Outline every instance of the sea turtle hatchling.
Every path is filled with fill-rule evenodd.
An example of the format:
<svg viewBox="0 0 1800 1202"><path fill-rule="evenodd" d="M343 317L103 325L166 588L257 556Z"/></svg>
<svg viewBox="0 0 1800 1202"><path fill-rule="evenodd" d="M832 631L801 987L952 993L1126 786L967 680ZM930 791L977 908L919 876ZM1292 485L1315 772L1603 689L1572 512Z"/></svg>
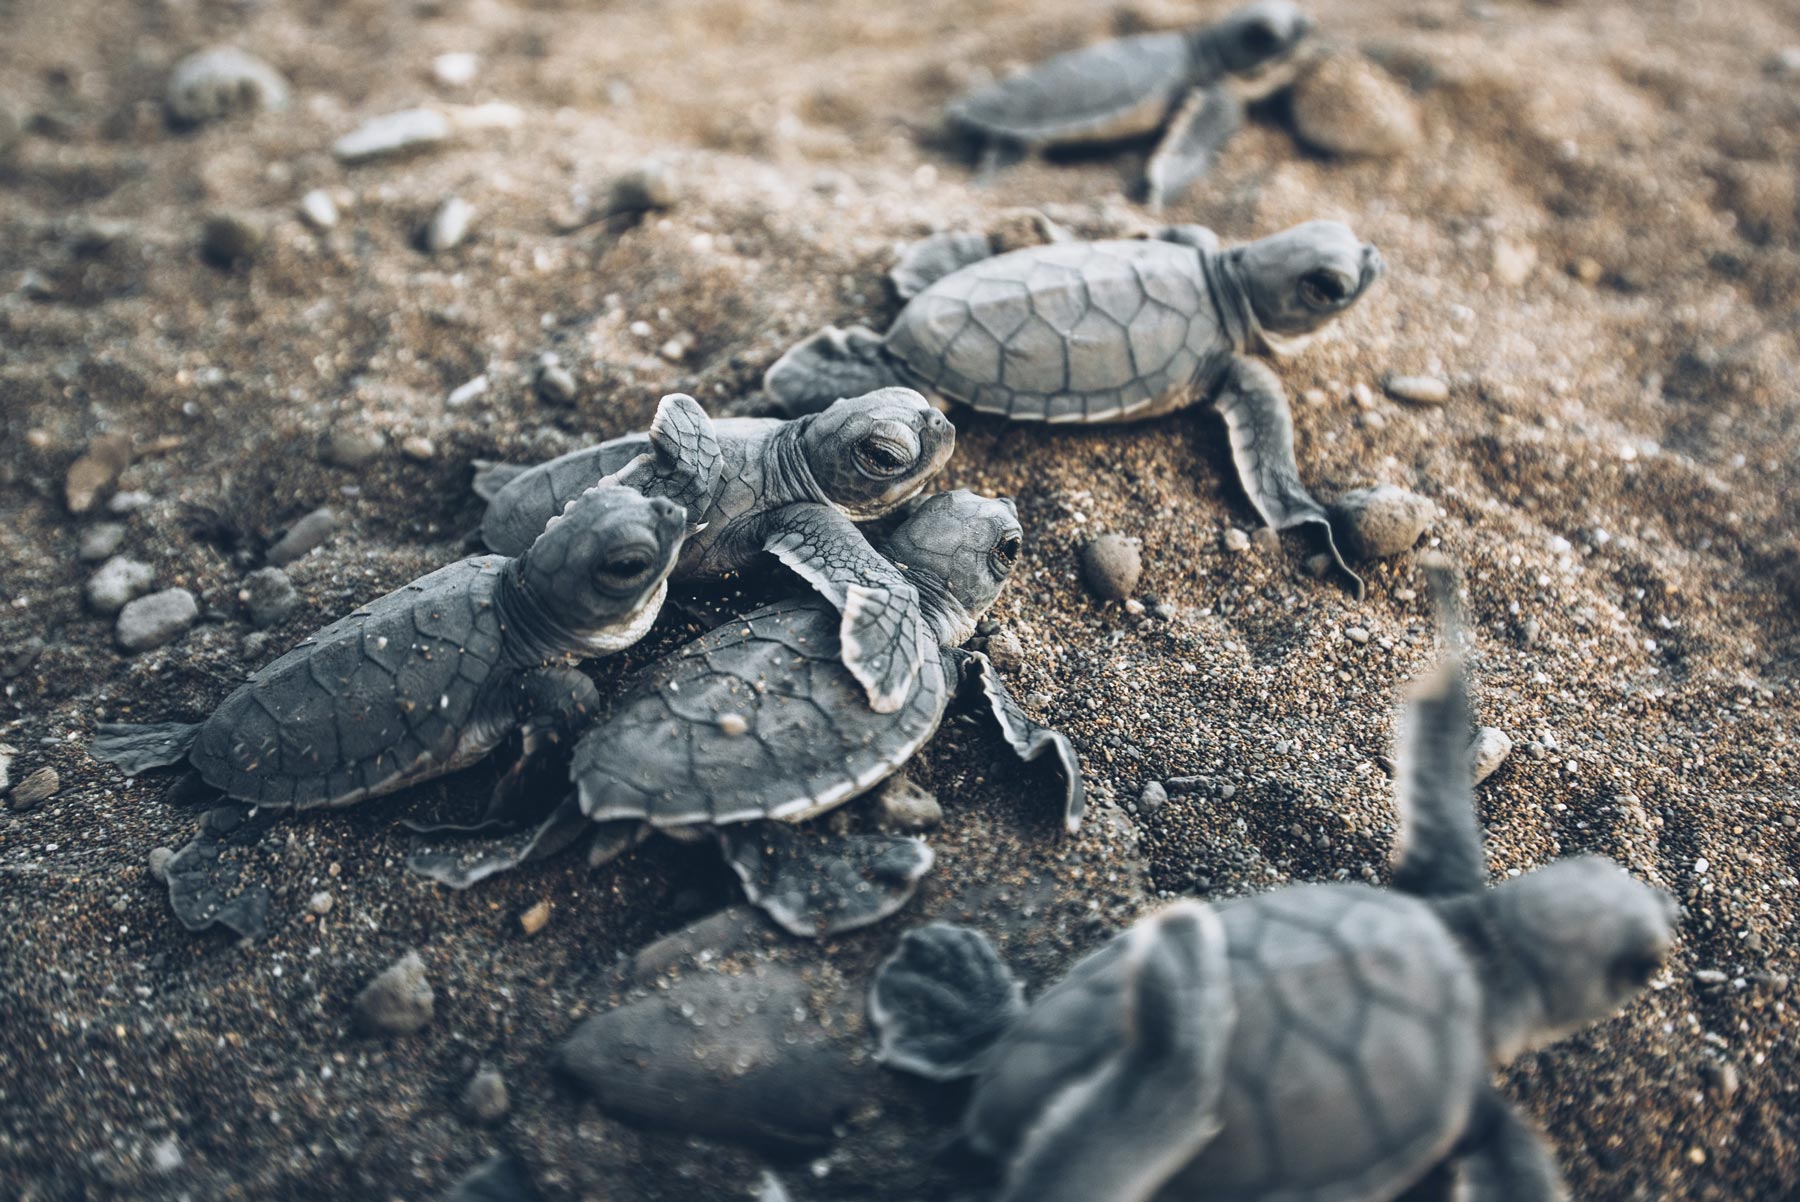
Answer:
<svg viewBox="0 0 1800 1202"><path fill-rule="evenodd" d="M985 936L939 923L910 932L876 977L870 1008L888 1064L936 1078L977 1077L962 1127L970 1144L1008 1164L1002 1200L1044 1202L1390 1202L1435 1170L1449 1169L1468 1202L1547 1202L1565 1197L1553 1158L1534 1129L1491 1084L1490 1071L1523 1052L1614 1014L1663 966L1672 942L1676 903L1599 856L1574 856L1490 889L1473 804L1466 683L1453 661L1412 704L1400 743L1397 791L1402 821L1393 893L1358 884L1304 884L1214 906L1186 900L1141 921L1085 959L1029 1007Z"/></svg>
<svg viewBox="0 0 1800 1202"><path fill-rule="evenodd" d="M222 794L231 801L278 811L344 806L461 769L491 751L514 730L523 730L527 755L546 737L570 732L591 715L598 701L594 685L570 661L613 653L636 643L656 620L684 534L687 516L680 505L606 481L580 496L516 559L491 555L468 558L434 571L327 626L260 670L199 723L101 724L89 752L131 774L185 762L191 771L176 791ZM168 872L174 909L190 930L222 922L244 935L259 933L266 896L254 891L225 903L227 884L215 879L221 845L247 836L240 807L226 806L210 815L199 840L180 851Z"/></svg>
<svg viewBox="0 0 1800 1202"><path fill-rule="evenodd" d="M899 770L936 731L955 695L962 691L992 714L1010 748L1024 761L1046 757L1062 778L1061 813L1067 831L1079 829L1084 797L1076 753L1065 736L1038 726L1017 707L985 655L960 650L1013 571L1022 539L1013 503L958 490L923 500L881 546L920 592L932 649L899 711L877 714L839 661L837 625L818 598L783 600L728 623L673 653L638 679L604 720L576 744L571 773L576 789L544 823L494 847L413 856L412 867L456 888L567 846L599 823L606 855L615 853L650 831L717 837L752 900L793 933L812 936L866 926L905 904L933 856L918 839L870 835L833 836L790 827L848 802Z"/></svg>
<svg viewBox="0 0 1800 1202"><path fill-rule="evenodd" d="M907 694L921 662L914 652L921 630L917 596L899 572L873 550L854 523L879 519L915 497L943 468L954 448L954 426L911 388L881 388L795 420L735 418L711 422L693 399L676 393L663 399L657 423L694 431L699 425L720 450L720 472L706 480L683 474L684 491L672 492L659 480L625 478L648 495L670 495L687 508L695 523L671 579L677 583L718 579L749 567L766 552L772 554L840 608L845 661L878 711L891 712ZM525 547L569 498L640 456L657 430L620 437L529 468L487 463L476 475L475 490L490 502L480 529L488 547L510 555Z"/></svg>
<svg viewBox="0 0 1800 1202"><path fill-rule="evenodd" d="M1110 40L1055 57L952 101L947 111L950 123L986 141L990 164L997 149L1008 144L1032 149L1114 142L1165 131L1146 168L1147 200L1156 207L1173 200L1209 170L1216 155L1242 124L1246 101L1264 96L1286 83L1313 23L1290 0L1258 0L1212 24L1185 32L1157 32Z"/></svg>
<svg viewBox="0 0 1800 1202"><path fill-rule="evenodd" d="M1171 226L1153 239L1050 243L988 257L985 240L945 234L914 249L894 273L910 298L884 338L863 327L829 327L793 347L769 368L764 389L786 413L814 412L840 397L898 381L1012 420L1095 423L1149 419L1209 399L1225 420L1240 481L1261 518L1278 530L1309 523L1324 532L1333 558L1362 592L1361 582L1339 556L1327 512L1301 484L1295 457L1293 423L1285 392L1273 371L1248 352L1288 353L1353 306L1384 272L1380 254L1339 222L1315 221L1227 250L1202 226Z"/></svg>

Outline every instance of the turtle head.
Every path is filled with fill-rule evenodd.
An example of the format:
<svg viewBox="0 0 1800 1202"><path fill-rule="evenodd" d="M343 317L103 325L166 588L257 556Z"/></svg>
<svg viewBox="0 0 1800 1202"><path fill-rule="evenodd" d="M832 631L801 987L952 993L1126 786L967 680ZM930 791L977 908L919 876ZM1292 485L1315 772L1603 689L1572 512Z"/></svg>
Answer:
<svg viewBox="0 0 1800 1202"><path fill-rule="evenodd" d="M514 615L515 625L550 625L552 631L526 631L544 642L577 644L570 651L616 651L638 640L655 619L686 531L686 510L667 498L647 498L632 488L602 482L574 499L552 520L519 560L519 576L542 622Z"/></svg>
<svg viewBox="0 0 1800 1202"><path fill-rule="evenodd" d="M949 420L914 389L889 386L858 396L839 400L809 420L800 438L808 467L826 499L855 521L866 521L881 517L913 497L942 470L954 449L955 431Z"/></svg>
<svg viewBox="0 0 1800 1202"><path fill-rule="evenodd" d="M1634 997L1666 963L1672 947L1678 907L1670 894L1640 882L1609 859L1589 855L1567 858L1495 888L1481 897L1499 937L1497 955L1517 962L1492 966L1503 981L1501 996L1489 998L1489 1040L1500 1060L1552 1041L1580 1027L1610 1017Z"/></svg>
<svg viewBox="0 0 1800 1202"><path fill-rule="evenodd" d="M917 505L904 522L884 540L883 552L905 570L939 584L951 613L932 616L939 621L942 645L956 646L973 634L973 623L992 606L1016 566L1022 546L1022 531L1012 499L983 497L964 489L936 494ZM925 604L935 609L929 592Z"/></svg>
<svg viewBox="0 0 1800 1202"><path fill-rule="evenodd" d="M1235 260L1238 280L1265 343L1275 352L1296 349L1303 341L1354 305L1378 280L1386 268L1375 246L1363 242L1344 224L1332 221L1311 221L1228 252Z"/></svg>
<svg viewBox="0 0 1800 1202"><path fill-rule="evenodd" d="M1203 31L1217 62L1230 74L1254 79L1286 62L1313 29L1311 19L1292 0L1259 0L1236 10Z"/></svg>

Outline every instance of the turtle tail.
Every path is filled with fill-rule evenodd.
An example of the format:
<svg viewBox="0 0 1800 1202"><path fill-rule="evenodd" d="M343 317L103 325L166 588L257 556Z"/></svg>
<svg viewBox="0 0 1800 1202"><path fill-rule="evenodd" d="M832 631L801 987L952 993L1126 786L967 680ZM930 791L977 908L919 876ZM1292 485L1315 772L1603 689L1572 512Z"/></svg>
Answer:
<svg viewBox="0 0 1800 1202"><path fill-rule="evenodd" d="M517 465L477 458L474 462L475 472L472 482L472 490L480 500L491 503L500 490L507 484L528 469Z"/></svg>
<svg viewBox="0 0 1800 1202"><path fill-rule="evenodd" d="M821 411L839 399L862 395L880 388L906 383L886 354L881 337L865 327L854 326L846 330L830 325L789 349L766 372L763 387L779 409L791 418Z"/></svg>
<svg viewBox="0 0 1800 1202"><path fill-rule="evenodd" d="M144 724L101 723L96 728L96 736L87 749L92 758L117 766L128 776L135 776L145 770L177 764L187 758L201 724L168 723Z"/></svg>
<svg viewBox="0 0 1800 1202"><path fill-rule="evenodd" d="M880 1038L878 1058L889 1066L942 1082L980 1073L990 1050L1025 1011L1021 986L985 935L973 929L936 921L906 933L898 949L880 966L871 991L869 1011Z"/></svg>

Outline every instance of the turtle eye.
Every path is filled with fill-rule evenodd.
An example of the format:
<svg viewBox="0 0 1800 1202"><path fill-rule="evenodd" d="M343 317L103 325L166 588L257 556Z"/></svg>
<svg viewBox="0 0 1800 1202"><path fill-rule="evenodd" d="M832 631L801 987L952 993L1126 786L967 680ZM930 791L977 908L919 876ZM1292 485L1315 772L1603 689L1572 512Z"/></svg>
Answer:
<svg viewBox="0 0 1800 1202"><path fill-rule="evenodd" d="M1280 44L1280 39L1276 31L1268 24L1260 21L1251 24L1241 33L1241 45L1246 56L1255 59L1265 58L1276 52Z"/></svg>
<svg viewBox="0 0 1800 1202"><path fill-rule="evenodd" d="M1009 573L1015 565L1021 550L1021 538L1015 534L1009 534L994 547L992 555L1002 573Z"/></svg>
<svg viewBox="0 0 1800 1202"><path fill-rule="evenodd" d="M892 440L878 436L871 436L856 444L854 454L859 467L870 475L877 477L889 477L900 474L911 467L913 460L911 450Z"/></svg>
<svg viewBox="0 0 1800 1202"><path fill-rule="evenodd" d="M612 556L602 562L597 573L602 582L617 585L628 585L640 579L654 568L655 562L654 556L647 550L641 547L627 549Z"/></svg>
<svg viewBox="0 0 1800 1202"><path fill-rule="evenodd" d="M1328 309L1340 305L1353 294L1354 284L1338 272L1327 269L1321 269L1305 274L1300 283L1300 294L1303 301L1310 307L1317 309Z"/></svg>

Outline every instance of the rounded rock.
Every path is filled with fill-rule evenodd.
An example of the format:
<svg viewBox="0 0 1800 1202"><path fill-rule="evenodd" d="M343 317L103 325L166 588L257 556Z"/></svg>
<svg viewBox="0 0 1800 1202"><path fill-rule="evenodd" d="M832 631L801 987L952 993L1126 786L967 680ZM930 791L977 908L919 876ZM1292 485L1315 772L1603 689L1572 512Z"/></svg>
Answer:
<svg viewBox="0 0 1800 1202"><path fill-rule="evenodd" d="M986 652L991 662L997 667L1008 668L1017 666L1024 661L1024 647L1017 635L1009 630L1002 630L989 637Z"/></svg>
<svg viewBox="0 0 1800 1202"><path fill-rule="evenodd" d="M333 909L335 902L334 895L327 891L318 891L311 895L307 904L308 911L317 916L323 916L327 914Z"/></svg>
<svg viewBox="0 0 1800 1202"><path fill-rule="evenodd" d="M1494 773L1510 754L1513 748L1513 741L1505 732L1495 727L1488 726L1478 729L1472 749L1473 783L1478 785Z"/></svg>
<svg viewBox="0 0 1800 1202"><path fill-rule="evenodd" d="M476 214L475 206L458 196L450 196L441 202L429 220L421 236L423 247L428 253L437 254L453 249L465 240Z"/></svg>
<svg viewBox="0 0 1800 1202"><path fill-rule="evenodd" d="M1083 575L1091 591L1104 600L1122 601L1129 597L1138 584L1142 571L1141 552L1136 541L1117 534L1108 533L1092 539L1083 547L1081 556Z"/></svg>
<svg viewBox="0 0 1800 1202"><path fill-rule="evenodd" d="M228 267L254 259L264 240L267 231L259 220L244 214L228 212L211 214L204 223L201 240L201 251L204 258L215 266Z"/></svg>
<svg viewBox="0 0 1800 1202"><path fill-rule="evenodd" d="M185 588L176 587L144 596L130 602L120 611L114 635L120 646L129 651L147 650L170 642L191 628L199 617L199 607L195 595Z"/></svg>
<svg viewBox="0 0 1800 1202"><path fill-rule="evenodd" d="M354 470L368 465L386 449L387 441L384 435L373 430L337 429L328 434L319 456L327 464Z"/></svg>
<svg viewBox="0 0 1800 1202"><path fill-rule="evenodd" d="M404 1035L416 1032L428 1024L434 1016L435 994L427 978L424 964L417 951L409 951L370 981L357 996L354 1005L358 1020L365 1029L378 1034Z"/></svg>
<svg viewBox="0 0 1800 1202"><path fill-rule="evenodd" d="M1146 816L1153 816L1165 806L1170 796L1164 784L1158 781L1150 781L1142 789L1138 803L1140 813Z"/></svg>
<svg viewBox="0 0 1800 1202"><path fill-rule="evenodd" d="M518 921L521 929L525 935L535 935L547 925L551 914L551 903L547 900L540 900L520 914Z"/></svg>
<svg viewBox="0 0 1800 1202"><path fill-rule="evenodd" d="M415 435L404 438L399 447L403 455L417 462L429 462L435 457L436 447L432 440L424 436Z"/></svg>
<svg viewBox="0 0 1800 1202"><path fill-rule="evenodd" d="M336 520L334 511L328 507L322 507L307 514L286 531L282 537L267 550L265 557L268 564L280 567L299 559L325 542L335 529Z"/></svg>
<svg viewBox="0 0 1800 1202"><path fill-rule="evenodd" d="M147 859L147 869L151 878L158 883L166 884L168 879L168 869L176 853L174 849L160 846L150 850Z"/></svg>
<svg viewBox="0 0 1800 1202"><path fill-rule="evenodd" d="M305 194L299 204L299 211L302 219L315 229L322 231L332 229L338 224L340 217L338 208L330 193L322 188L315 188Z"/></svg>
<svg viewBox="0 0 1800 1202"><path fill-rule="evenodd" d="M129 603L149 591L155 579L155 571L150 565L121 556L115 556L107 561L87 580L84 591L88 605L98 613L108 615L117 613Z"/></svg>
<svg viewBox="0 0 1800 1202"><path fill-rule="evenodd" d="M578 394L578 383L570 371L556 362L545 362L538 367L535 379L535 389L539 398L547 403L562 406L569 406L574 404Z"/></svg>
<svg viewBox="0 0 1800 1202"><path fill-rule="evenodd" d="M921 787L903 774L897 774L884 782L878 794L877 799L883 825L903 831L914 832L932 829L943 821L943 809L935 795Z"/></svg>
<svg viewBox="0 0 1800 1202"><path fill-rule="evenodd" d="M1449 389L1445 380L1430 376L1397 376L1389 376L1384 383L1385 390L1394 398L1414 404L1436 406L1445 404L1449 398Z"/></svg>
<svg viewBox="0 0 1800 1202"><path fill-rule="evenodd" d="M1377 558L1397 555L1411 548L1430 526L1436 515L1436 505L1429 499L1391 485L1380 485L1346 492L1330 509L1332 525L1342 538L1346 552L1354 558Z"/></svg>
<svg viewBox="0 0 1800 1202"><path fill-rule="evenodd" d="M221 46L193 53L180 61L172 72L165 96L165 105L171 121L178 125L195 125L210 121L285 108L290 94L288 83L279 71L263 60L232 46Z"/></svg>
<svg viewBox="0 0 1800 1202"><path fill-rule="evenodd" d="M509 1093L503 1077L497 1070L485 1066L472 1076L464 1089L462 1099L464 1107L475 1121L481 1124L492 1124L505 1116L510 1108Z"/></svg>
<svg viewBox="0 0 1800 1202"><path fill-rule="evenodd" d="M279 567L266 567L248 574L239 592L239 598L248 611L253 625L258 628L265 628L277 624L291 614L299 602L299 597L287 573Z"/></svg>
<svg viewBox="0 0 1800 1202"><path fill-rule="evenodd" d="M1315 149L1340 156L1392 157L1406 152L1423 139L1417 104L1409 92L1363 56L1352 53L1333 53L1322 60L1293 86L1293 118L1300 138Z"/></svg>
<svg viewBox="0 0 1800 1202"><path fill-rule="evenodd" d="M54 767L44 766L31 773L13 788L7 799L9 807L16 811L27 811L55 796L60 789L60 776Z"/></svg>
<svg viewBox="0 0 1800 1202"><path fill-rule="evenodd" d="M370 119L353 131L337 139L332 146L332 154L344 163L353 164L420 151L443 143L452 136L452 125L444 114L430 109L408 109Z"/></svg>
<svg viewBox="0 0 1800 1202"><path fill-rule="evenodd" d="M97 562L106 560L113 556L125 538L126 528L121 522L103 522L86 529L79 540L78 557L82 562Z"/></svg>

